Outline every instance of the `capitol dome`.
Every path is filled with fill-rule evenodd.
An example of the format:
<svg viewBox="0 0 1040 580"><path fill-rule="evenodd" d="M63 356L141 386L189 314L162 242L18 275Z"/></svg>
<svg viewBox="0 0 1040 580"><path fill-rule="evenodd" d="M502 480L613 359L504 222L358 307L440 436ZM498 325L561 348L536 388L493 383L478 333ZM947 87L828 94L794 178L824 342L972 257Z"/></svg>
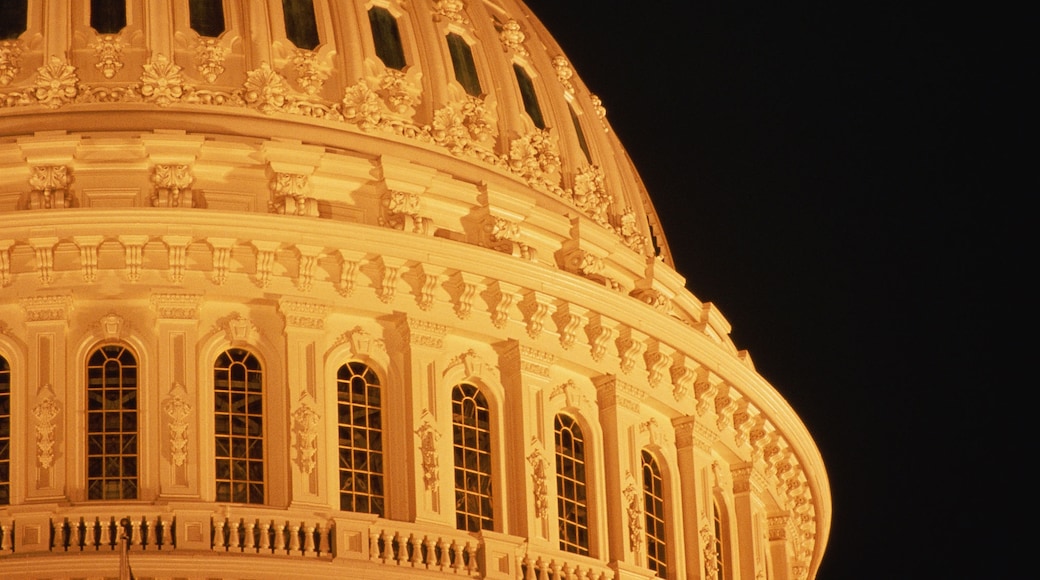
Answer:
<svg viewBox="0 0 1040 580"><path fill-rule="evenodd" d="M0 10L0 578L129 578L165 579L400 578L806 580L816 578L832 517L829 484L819 451L799 417L732 341L724 315L686 290L648 195L598 100L530 9L517 0L5 0Z"/></svg>

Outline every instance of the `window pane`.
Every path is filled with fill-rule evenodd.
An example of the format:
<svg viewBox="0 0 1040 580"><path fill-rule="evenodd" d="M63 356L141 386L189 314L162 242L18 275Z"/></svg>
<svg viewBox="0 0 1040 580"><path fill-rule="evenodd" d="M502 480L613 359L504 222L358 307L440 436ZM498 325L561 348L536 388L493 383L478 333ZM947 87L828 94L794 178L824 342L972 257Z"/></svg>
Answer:
<svg viewBox="0 0 1040 580"><path fill-rule="evenodd" d="M91 0L90 5L90 26L100 34L115 34L121 31L126 25L126 7L125 0Z"/></svg>
<svg viewBox="0 0 1040 580"><path fill-rule="evenodd" d="M476 97L480 96L482 91L471 48L467 42L459 35L452 33L446 35L456 80L460 83L467 94Z"/></svg>
<svg viewBox="0 0 1040 580"><path fill-rule="evenodd" d="M369 19L377 55L388 68L400 70L406 66L404 53L396 18L387 10L381 7L374 7L369 10Z"/></svg>
<svg viewBox="0 0 1040 580"><path fill-rule="evenodd" d="M520 91L525 110L530 117L537 128L544 129L545 125L542 115L533 83L530 77L524 68L514 63L513 67Z"/></svg>
<svg viewBox="0 0 1040 580"><path fill-rule="evenodd" d="M88 357L87 374L87 486L89 499L137 499L137 368L135 355L124 346L112 344L100 347Z"/></svg>
<svg viewBox="0 0 1040 580"><path fill-rule="evenodd" d="M647 545L647 555L648 567L656 573L661 579L667 577L666 556L664 499L663 492L663 479L656 460L649 452L644 450L641 454L642 460L645 526Z"/></svg>
<svg viewBox="0 0 1040 580"><path fill-rule="evenodd" d="M4 0L0 5L0 40L8 40L15 39L19 36L26 30L27 22L27 10L28 0Z"/></svg>
<svg viewBox="0 0 1040 580"><path fill-rule="evenodd" d="M247 350L234 348L226 351L217 358L214 367L215 454L216 466L216 490L218 501L225 501L245 503L264 503L263 424L262 369L258 359Z"/></svg>
<svg viewBox="0 0 1040 580"><path fill-rule="evenodd" d="M189 11L190 25L200 36L209 37L218 37L225 29L225 18L223 10L223 0L189 0Z"/></svg>
<svg viewBox="0 0 1040 580"><path fill-rule="evenodd" d="M340 485L340 505L342 510L383 515L383 480L381 424L380 386L377 375L362 363L352 362L341 366L337 374Z"/></svg>
<svg viewBox="0 0 1040 580"><path fill-rule="evenodd" d="M493 501L491 479L491 441L488 420L480 421L480 417L489 416L489 407L486 399L476 386L462 382L454 388L452 393L456 519L457 528L469 531L494 530Z"/></svg>
<svg viewBox="0 0 1040 580"><path fill-rule="evenodd" d="M560 548L565 551L589 556L589 540L585 468L584 440L580 427L572 417L560 414L555 417L555 433L557 476L557 504L559 515Z"/></svg>
<svg viewBox="0 0 1040 580"><path fill-rule="evenodd" d="M318 46L319 42L315 13L313 4L313 0L282 0L286 36L296 47L307 50L312 50Z"/></svg>

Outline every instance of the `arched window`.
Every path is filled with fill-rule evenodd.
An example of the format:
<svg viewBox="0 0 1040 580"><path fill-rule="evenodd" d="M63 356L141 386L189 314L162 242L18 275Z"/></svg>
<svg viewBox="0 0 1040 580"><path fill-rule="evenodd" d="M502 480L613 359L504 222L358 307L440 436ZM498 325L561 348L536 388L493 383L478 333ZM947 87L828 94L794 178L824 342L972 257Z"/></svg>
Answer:
<svg viewBox="0 0 1040 580"><path fill-rule="evenodd" d="M138 445L137 362L133 353L123 345L111 344L96 349L87 360L87 495L90 500L136 499L138 495Z"/></svg>
<svg viewBox="0 0 1040 580"><path fill-rule="evenodd" d="M367 11L375 45L376 54L388 68L401 70L407 65L405 57L400 34L396 18L386 9L375 5Z"/></svg>
<svg viewBox="0 0 1040 580"><path fill-rule="evenodd" d="M6 0L0 4L0 40L11 40L16 39L25 31L27 26L28 0Z"/></svg>
<svg viewBox="0 0 1040 580"><path fill-rule="evenodd" d="M656 460L650 452L643 450L641 454L642 462L644 501L645 527L647 546L647 557L648 567L656 573L661 578L667 578L666 556L664 499L663 490L663 479Z"/></svg>
<svg viewBox="0 0 1040 580"><path fill-rule="evenodd" d="M590 543L587 489L585 443L580 426L571 416L560 414L555 417L555 431L557 495L559 523L560 548L565 551L588 556Z"/></svg>
<svg viewBox="0 0 1040 580"><path fill-rule="evenodd" d="M312 50L318 46L319 40L316 17L314 8L313 0L282 0L283 13L286 36L297 48Z"/></svg>
<svg viewBox="0 0 1040 580"><path fill-rule="evenodd" d="M533 82L525 69L519 65L514 63L513 67L525 110L532 120L535 126L540 129L545 129L545 124L538 101Z"/></svg>
<svg viewBox="0 0 1040 580"><path fill-rule="evenodd" d="M723 551L725 547L723 535L723 528L722 515L717 500L713 504L714 540L714 560L716 567L716 574L717 580L722 580L726 577Z"/></svg>
<svg viewBox="0 0 1040 580"><path fill-rule="evenodd" d="M10 441L11 427L10 423L11 417L10 397L11 389L11 369L6 359L0 355L0 505L10 505Z"/></svg>
<svg viewBox="0 0 1040 580"><path fill-rule="evenodd" d="M456 386L452 394L456 520L457 528L469 531L492 530L494 522L491 465L490 411L486 398L474 385L463 383Z"/></svg>
<svg viewBox="0 0 1040 580"><path fill-rule="evenodd" d="M115 34L120 32L126 25L126 0L90 0L90 26L100 34Z"/></svg>
<svg viewBox="0 0 1040 580"><path fill-rule="evenodd" d="M471 48L464 38L454 33L450 33L446 36L456 80L460 83L467 94L476 97L481 96L482 90Z"/></svg>
<svg viewBox="0 0 1040 580"><path fill-rule="evenodd" d="M223 9L223 0L188 0L190 27L202 37L217 37L225 31L225 17Z"/></svg>
<svg viewBox="0 0 1040 580"><path fill-rule="evenodd" d="M344 511L363 512L384 515L383 455L381 403L381 388L378 377L367 365L359 362L348 362L340 367L337 374L338 406L340 506Z"/></svg>
<svg viewBox="0 0 1040 580"><path fill-rule="evenodd" d="M217 502L264 503L263 381L262 370L259 360L248 351L238 348L231 348L219 355L214 365L215 461L216 498Z"/></svg>

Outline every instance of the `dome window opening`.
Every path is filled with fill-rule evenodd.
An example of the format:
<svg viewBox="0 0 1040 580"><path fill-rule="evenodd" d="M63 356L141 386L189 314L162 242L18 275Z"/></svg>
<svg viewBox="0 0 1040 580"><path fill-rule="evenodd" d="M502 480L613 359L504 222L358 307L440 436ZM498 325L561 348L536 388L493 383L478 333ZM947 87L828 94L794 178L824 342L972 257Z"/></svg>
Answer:
<svg viewBox="0 0 1040 580"><path fill-rule="evenodd" d="M17 39L27 29L27 16L28 0L4 0L0 5L0 41Z"/></svg>
<svg viewBox="0 0 1040 580"><path fill-rule="evenodd" d="M87 367L87 497L92 500L137 499L138 492L137 465L138 456L137 365L134 355L125 347L118 345L106 345L96 350L89 359Z"/></svg>
<svg viewBox="0 0 1040 580"><path fill-rule="evenodd" d="M370 25L375 45L376 54L389 69L403 70L407 64L404 53L401 37L396 18L385 8L374 6L368 12Z"/></svg>
<svg viewBox="0 0 1040 580"><path fill-rule="evenodd" d="M579 118L572 105L568 102L568 108L572 123L575 129L579 145L588 163L592 163L590 151Z"/></svg>
<svg viewBox="0 0 1040 580"><path fill-rule="evenodd" d="M0 505L10 505L10 463L11 405L10 401L11 369L6 359L0 355Z"/></svg>
<svg viewBox="0 0 1040 580"><path fill-rule="evenodd" d="M320 44L313 0L282 0L283 13L286 36L298 49L313 50Z"/></svg>
<svg viewBox="0 0 1040 580"><path fill-rule="evenodd" d="M586 556L590 555L590 538L588 500L586 475L585 442L580 425L570 416L561 414L555 417L555 429L557 498L560 550Z"/></svg>
<svg viewBox="0 0 1040 580"><path fill-rule="evenodd" d="M189 0L189 13L190 27L202 37L219 37L226 29L226 24L222 0Z"/></svg>
<svg viewBox="0 0 1040 580"><path fill-rule="evenodd" d="M340 495L340 509L344 511L370 513L383 516L385 512L384 495L381 396L381 387L378 377L372 369L360 362L350 362L340 367L337 374Z"/></svg>
<svg viewBox="0 0 1040 580"><path fill-rule="evenodd" d="M647 562L649 568L656 573L658 577L667 578L665 530L665 519L663 485L663 480L660 469L655 458L648 451L643 450L641 454L642 469L643 473L644 508Z"/></svg>
<svg viewBox="0 0 1040 580"><path fill-rule="evenodd" d="M454 388L452 394L454 465L456 516L456 525L458 529L474 532L494 529L491 463L490 409L486 398L474 385L463 383Z"/></svg>
<svg viewBox="0 0 1040 580"><path fill-rule="evenodd" d="M474 97L479 97L483 92L480 83L471 47L464 38L454 33L448 33L447 40L456 80L460 83L467 94Z"/></svg>
<svg viewBox="0 0 1040 580"><path fill-rule="evenodd" d="M100 34L116 34L126 27L126 4L125 0L91 0L90 5L90 26Z"/></svg>
<svg viewBox="0 0 1040 580"><path fill-rule="evenodd" d="M538 129L545 129L545 124L539 104L533 82L525 69L519 65L514 63L513 67L525 110L532 120L535 125Z"/></svg>
<svg viewBox="0 0 1040 580"><path fill-rule="evenodd" d="M261 366L257 358L248 351L232 347L220 355L214 365L214 414L216 502L264 504L263 378Z"/></svg>

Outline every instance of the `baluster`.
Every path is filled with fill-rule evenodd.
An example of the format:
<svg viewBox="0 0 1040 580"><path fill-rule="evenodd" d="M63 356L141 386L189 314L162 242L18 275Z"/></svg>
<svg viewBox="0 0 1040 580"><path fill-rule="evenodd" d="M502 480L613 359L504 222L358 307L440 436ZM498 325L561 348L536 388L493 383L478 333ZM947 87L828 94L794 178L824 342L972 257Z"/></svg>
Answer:
<svg viewBox="0 0 1040 580"><path fill-rule="evenodd" d="M379 551L379 541L380 533L373 533L371 529L369 531L369 559L371 560L378 559L381 555Z"/></svg>
<svg viewBox="0 0 1040 580"><path fill-rule="evenodd" d="M424 562L427 569L433 569L437 566L438 562L435 546L436 546L435 540L426 535L423 545L425 549L425 553Z"/></svg>
<svg viewBox="0 0 1040 580"><path fill-rule="evenodd" d="M69 543L69 549L76 549L82 551L84 539L83 538L84 534L82 528L82 519L77 519L70 522L69 527L70 534Z"/></svg>
<svg viewBox="0 0 1040 580"><path fill-rule="evenodd" d="M229 529L228 547L229 551L233 549L237 551L241 551L240 521L228 521Z"/></svg>
<svg viewBox="0 0 1040 580"><path fill-rule="evenodd" d="M544 561L542 557L538 557L538 564L539 580L549 580L549 564Z"/></svg>
<svg viewBox="0 0 1040 580"><path fill-rule="evenodd" d="M453 540L454 562L454 571L457 572L465 570L464 546Z"/></svg>
<svg viewBox="0 0 1040 580"><path fill-rule="evenodd" d="M157 536L157 529L160 519L158 515L154 518L146 521L146 526L145 545L155 549L159 549L159 544Z"/></svg>
<svg viewBox="0 0 1040 580"><path fill-rule="evenodd" d="M307 525L303 528L304 532L304 541L302 549L304 556L314 555L316 551L315 549L314 536L314 525Z"/></svg>
<svg viewBox="0 0 1040 580"><path fill-rule="evenodd" d="M275 543L274 545L275 551L280 552L285 549L285 539L284 535L286 524L280 522L275 525Z"/></svg>
<svg viewBox="0 0 1040 580"><path fill-rule="evenodd" d="M575 577L574 570L569 562L563 565L561 569L561 573L564 579L569 580L573 580Z"/></svg>
<svg viewBox="0 0 1040 580"><path fill-rule="evenodd" d="M395 537L394 541L396 546L396 562L399 566L408 562L408 553L407 547L408 541L407 537L398 532L399 533L395 533Z"/></svg>
<svg viewBox="0 0 1040 580"><path fill-rule="evenodd" d="M437 548L439 553L438 564L439 569L442 571L449 569L450 565L450 553L449 555L450 548L443 538L438 538L437 543Z"/></svg>
<svg viewBox="0 0 1040 580"><path fill-rule="evenodd" d="M290 529L290 540L289 549L290 553L298 552L301 550L300 541L300 530L301 526L298 524L293 524Z"/></svg>
<svg viewBox="0 0 1040 580"><path fill-rule="evenodd" d="M467 571L472 575L478 571L478 565L476 556L477 548L473 542L467 542L466 547L466 551L468 555L468 560Z"/></svg>
<svg viewBox="0 0 1040 580"><path fill-rule="evenodd" d="M114 516L111 516L105 528L108 535L108 540L106 543L113 551L119 546L121 541L120 537L122 532L122 526L115 520Z"/></svg>
<svg viewBox="0 0 1040 580"><path fill-rule="evenodd" d="M130 522L131 545L138 548L142 547L142 519L132 519Z"/></svg>
<svg viewBox="0 0 1040 580"><path fill-rule="evenodd" d="M161 533L160 537L162 541L162 545L164 548L171 549L176 547L176 542L174 534L175 517L172 517L168 520L161 520Z"/></svg>
<svg viewBox="0 0 1040 580"><path fill-rule="evenodd" d="M259 549L260 551L269 552L271 548L270 534L271 522L265 521L260 524L260 536Z"/></svg>
<svg viewBox="0 0 1040 580"><path fill-rule="evenodd" d="M225 520L213 520L214 533L213 548L222 550L226 548L224 537Z"/></svg>
<svg viewBox="0 0 1040 580"><path fill-rule="evenodd" d="M256 522L252 520L244 522L244 551L255 552L255 539L254 534Z"/></svg>
<svg viewBox="0 0 1040 580"><path fill-rule="evenodd" d="M376 538L376 545L378 557L384 564L388 560L387 555L389 552L388 541L386 535L385 530L380 530ZM382 543L382 550L377 550L380 542Z"/></svg>
<svg viewBox="0 0 1040 580"><path fill-rule="evenodd" d="M10 541L9 526L3 523L0 523L0 552L6 552L10 550Z"/></svg>
<svg viewBox="0 0 1040 580"><path fill-rule="evenodd" d="M524 572L524 580L535 580L534 571L534 567L533 563L528 554L525 554L522 560L521 565L522 569Z"/></svg>
<svg viewBox="0 0 1040 580"><path fill-rule="evenodd" d="M412 553L409 557L406 551L406 558L412 567L417 567L421 562L420 540L416 534L410 534L405 540L406 547Z"/></svg>
<svg viewBox="0 0 1040 580"><path fill-rule="evenodd" d="M314 547L315 551L315 555L320 556L328 553L327 549L328 545L326 541L326 536L327 530L320 521L313 526L314 531L315 543Z"/></svg>
<svg viewBox="0 0 1040 580"><path fill-rule="evenodd" d="M556 580L560 580L561 567L559 563L554 559L549 565L551 571L552 577Z"/></svg>

